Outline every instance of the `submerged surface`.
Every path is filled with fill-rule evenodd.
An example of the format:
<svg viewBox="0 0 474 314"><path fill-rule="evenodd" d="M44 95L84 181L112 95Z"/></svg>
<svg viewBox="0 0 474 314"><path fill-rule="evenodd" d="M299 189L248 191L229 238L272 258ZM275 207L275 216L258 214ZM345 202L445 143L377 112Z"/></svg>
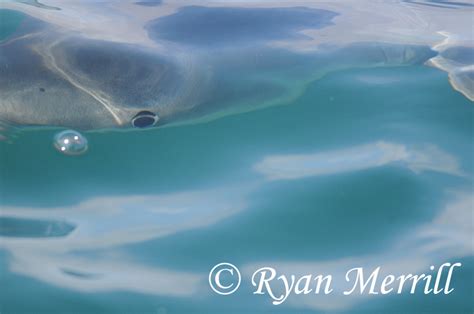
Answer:
<svg viewBox="0 0 474 314"><path fill-rule="evenodd" d="M252 20L237 9L207 9L191 6L161 20L150 17L143 32L166 32L165 41L197 54L204 69L212 68L204 96L198 87L203 102L175 115L162 118L155 129L96 129L94 120L88 120L83 134L88 140L88 151L79 156L67 156L54 149L54 136L78 116L77 112L66 119L37 120L42 127L31 128L7 120L0 147L0 279L8 288L0 292L0 312L5 313L31 312L137 313L368 313L471 313L473 309L473 164L474 104L450 84L447 72L424 64L438 54L426 44L361 42L324 47L317 51L298 52L267 41L301 39L298 17L275 34L270 26L257 36L247 32L236 34L232 18ZM79 41L68 38L55 56L83 87L101 91L111 103L118 102L134 116L137 110L151 107L156 90L165 102L181 94L172 87L184 77L191 87L197 76L184 75L182 64L156 57L150 50L84 37ZM290 273L331 273L341 281L334 283L337 290L347 269L360 266L370 268L377 265L394 274L428 272L429 266L458 261L464 263L451 281L456 291L449 295L404 294L400 295L356 296L330 295L290 296L284 304L275 307L266 296L255 296L249 278L258 265L272 266ZM33 82L30 93L54 102L67 113L68 103L47 95L53 88L88 108L75 93L88 97L53 70L20 59L23 63L31 81L51 84L42 93ZM213 293L208 284L208 272L215 264L227 261L239 266L243 276L242 288L232 296L224 297ZM224 30L234 35L216 42L221 34L187 15L216 13L225 15ZM463 47L444 50L446 59L472 64L469 54ZM188 39L189 26L175 27L180 16L203 27L204 36ZM12 73L8 104L12 109L21 90ZM146 9L167 6L159 1L141 1L130 5ZM253 45L241 50L232 49L233 37ZM126 75L114 66L125 58ZM99 122L108 114L91 110ZM155 76L162 68L170 80ZM157 82L165 82L165 87L148 88ZM50 77L34 78L45 70ZM67 7L44 1L67 12ZM119 80L98 79L118 76ZM0 51L8 59L6 48Z"/></svg>

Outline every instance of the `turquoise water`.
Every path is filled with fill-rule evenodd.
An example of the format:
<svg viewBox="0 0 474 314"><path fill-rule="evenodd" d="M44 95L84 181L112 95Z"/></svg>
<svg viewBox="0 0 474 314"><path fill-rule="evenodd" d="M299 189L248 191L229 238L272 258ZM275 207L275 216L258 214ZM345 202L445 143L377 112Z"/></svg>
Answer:
<svg viewBox="0 0 474 314"><path fill-rule="evenodd" d="M473 153L471 142L474 110L471 103L450 87L445 73L425 66L374 69L347 70L331 74L311 84L300 97L288 104L227 117L206 123L141 131L85 132L91 146L86 155L72 158L58 153L51 145L55 130L20 130L11 143L1 143L2 205L8 213L24 210L27 216L41 210L43 219L69 221L61 211L77 211L70 217L79 233L70 240L66 237L51 248L45 243L52 233L40 228L23 250L11 243L2 255L2 280L10 287L1 294L2 312L41 311L52 312L79 312L208 313L261 311L302 313L288 304L276 308L263 299L252 296L249 282L235 295L227 299L211 294L205 280L198 284L196 293L182 298L140 292L140 286L149 284L146 277L131 277L128 288L97 290L94 280L105 281L110 274L101 275L104 265L127 261L116 276L127 277L127 267L149 267L205 275L211 266L226 259L240 266L260 261L285 262L328 262L342 258L378 254L416 260L419 256L391 250L403 237L434 221L458 192L468 191L472 187ZM431 145L455 158L462 175L446 173L443 159L424 160L432 169L413 171L402 161L394 161L381 166L372 165L358 170L286 180L268 181L254 166L267 156L331 151L373 143L379 141L423 149ZM352 313L356 310L380 312L414 311L414 307L431 312L467 312L471 309L472 277L472 258L464 257L464 266L454 279L456 293L448 296L382 296L371 302L364 301L342 311ZM41 277L42 267L34 261L41 256L53 269L74 268L77 273L91 274L89 279L65 273L49 279ZM456 243L452 249L429 253L434 263L453 259ZM161 204L166 208L180 207L183 202L190 208L172 216L159 211ZM17 272L14 265L27 259L33 269ZM386 79L391 83L374 86L359 78ZM152 235L133 239L138 227L149 230ZM146 203L125 200L135 195L151 198ZM88 206L80 206L90 199L107 197ZM46 245L44 251L33 247L43 241ZM122 211L111 209L116 198ZM81 218L80 210L90 213ZM76 265L68 259L83 261ZM343 162L352 162L348 154ZM157 196L170 199L152 199ZM27 294L29 302L22 301Z"/></svg>
<svg viewBox="0 0 474 314"><path fill-rule="evenodd" d="M159 42L162 35L176 47L195 52L213 83L206 86L205 75L199 76L203 94L190 92L187 100L204 99L203 105L166 116L168 108L146 103L162 90L148 87L146 62L159 69L161 62L137 49L74 37L49 55L67 72L45 66L49 59L34 53L57 34L39 22L27 18L17 11L0 10L0 75L0 96L0 303L0 313L473 313L473 231L474 103L451 86L447 73L423 63L437 53L427 47L364 43L307 54L263 45L261 41L301 38L296 32L309 26L316 28L332 25L335 12L301 9L208 9L189 7L163 20L154 20L144 28ZM373 271L379 265L385 274L437 274L429 266L461 262L452 277L453 294L408 293L370 296L343 296L345 271L356 266ZM330 295L291 295L282 305L272 305L269 295L255 295L251 280L253 270L269 265L285 275L333 274L335 292ZM157 126L142 130L125 126L107 127L110 118L73 86L108 93L121 118L135 115L142 101L161 115ZM243 274L239 291L226 297L213 293L208 282L209 270L221 261L235 264ZM78 156L63 155L54 145L55 134L75 126L88 141L88 151ZM174 79L164 81L166 97L173 97L175 80L188 82L165 61L162 69ZM39 41L7 41L33 29L45 32ZM222 29L198 21L222 14ZM159 7L162 1L141 1L139 7ZM114 81L121 68L108 69L124 61L126 71ZM251 26L263 25L261 34L253 35ZM198 28L205 33L200 37L188 37ZM64 81L64 72L72 76L75 85ZM233 40L246 49L231 50ZM235 21L249 23L249 28L236 27ZM114 103L133 99L138 103ZM448 282L444 273L440 284Z"/></svg>
<svg viewBox="0 0 474 314"><path fill-rule="evenodd" d="M0 10L0 41L7 39L15 31L19 28L24 17L24 15L19 12L11 10Z"/></svg>

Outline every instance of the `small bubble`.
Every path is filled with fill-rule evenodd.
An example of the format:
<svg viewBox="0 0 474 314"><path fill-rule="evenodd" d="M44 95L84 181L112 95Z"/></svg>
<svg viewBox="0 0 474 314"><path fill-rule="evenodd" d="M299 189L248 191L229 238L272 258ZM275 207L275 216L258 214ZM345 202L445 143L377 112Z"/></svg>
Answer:
<svg viewBox="0 0 474 314"><path fill-rule="evenodd" d="M88 141L83 135L76 131L72 130L66 130L56 134L54 137L54 145L57 150L64 154L69 155L80 155L86 152L88 148Z"/></svg>

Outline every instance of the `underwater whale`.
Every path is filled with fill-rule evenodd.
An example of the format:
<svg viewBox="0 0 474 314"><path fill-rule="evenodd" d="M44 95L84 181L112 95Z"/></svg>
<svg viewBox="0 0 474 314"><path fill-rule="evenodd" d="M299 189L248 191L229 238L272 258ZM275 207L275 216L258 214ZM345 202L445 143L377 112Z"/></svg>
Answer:
<svg viewBox="0 0 474 314"><path fill-rule="evenodd" d="M182 57L178 63L175 56L165 56L145 48L74 37L59 38L49 35L37 35L30 38L20 38L4 43L0 46L0 90L1 106L0 120L16 125L42 125L61 126L82 129L93 129L134 126L130 123L138 113L146 112L165 121L180 111L187 110L199 103L207 82L206 72L197 70L191 62ZM146 120L138 120L146 126Z"/></svg>
<svg viewBox="0 0 474 314"><path fill-rule="evenodd" d="M238 112L253 110L271 105L291 103L308 84L330 72L352 67L374 67L422 64L436 54L428 47L420 46L372 43L360 43L334 47L327 46L312 52L298 52L269 45L263 41L240 47L231 43L207 49L187 46L168 38L164 49L93 39L73 33L57 31L48 23L31 18L30 25L0 43L0 121L8 125L21 126L52 126L72 128L83 130L159 126L190 121L203 121Z"/></svg>

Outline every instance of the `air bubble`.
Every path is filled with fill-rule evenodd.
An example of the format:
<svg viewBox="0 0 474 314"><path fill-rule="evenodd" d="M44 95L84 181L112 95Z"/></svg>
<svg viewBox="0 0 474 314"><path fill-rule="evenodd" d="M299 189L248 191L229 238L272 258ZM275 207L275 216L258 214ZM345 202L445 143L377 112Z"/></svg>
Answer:
<svg viewBox="0 0 474 314"><path fill-rule="evenodd" d="M54 137L54 145L57 150L62 153L66 155L80 155L86 152L88 148L88 143L87 138L78 132L73 130L66 130L56 134Z"/></svg>

